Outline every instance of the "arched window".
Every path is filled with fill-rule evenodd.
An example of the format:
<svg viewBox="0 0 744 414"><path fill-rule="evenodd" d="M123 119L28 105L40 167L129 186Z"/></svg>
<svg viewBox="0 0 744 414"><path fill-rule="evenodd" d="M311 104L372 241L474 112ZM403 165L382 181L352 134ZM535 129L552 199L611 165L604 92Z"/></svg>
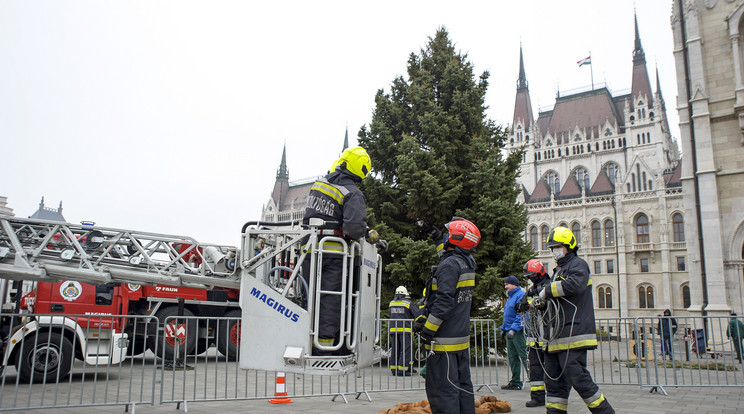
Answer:
<svg viewBox="0 0 744 414"><path fill-rule="evenodd" d="M587 192L589 191L590 187L590 176L585 168L579 167L574 170L574 175L579 184L580 188Z"/></svg>
<svg viewBox="0 0 744 414"><path fill-rule="evenodd" d="M612 163L608 163L604 168L604 172L608 177L613 186L615 185L616 181L617 175L619 175L619 169L618 169L616 164Z"/></svg>
<svg viewBox="0 0 744 414"><path fill-rule="evenodd" d="M552 171L548 173L547 178L547 182L550 189L553 194L559 194L560 192L560 180L558 174Z"/></svg>
<svg viewBox="0 0 744 414"><path fill-rule="evenodd" d="M576 240L578 246L581 242L581 228L580 223L576 222L572 224L571 230L574 235L576 239Z"/></svg>
<svg viewBox="0 0 744 414"><path fill-rule="evenodd" d="M684 227L684 221L682 216L680 213L676 213L672 216L673 230L673 238L674 242L685 242Z"/></svg>
<svg viewBox="0 0 744 414"><path fill-rule="evenodd" d="M611 220L607 220L605 223L605 227L604 238L605 246L610 247L615 246L615 233L614 222Z"/></svg>
<svg viewBox="0 0 744 414"><path fill-rule="evenodd" d="M598 300L598 308L604 308L608 309L613 307L612 302L612 288L609 286L603 286L598 288L597 294Z"/></svg>
<svg viewBox="0 0 744 414"><path fill-rule="evenodd" d="M654 308L654 294L653 287L649 285L643 285L638 288L639 302L639 308L645 308L647 309Z"/></svg>
<svg viewBox="0 0 744 414"><path fill-rule="evenodd" d="M649 222L647 216L642 214L637 217L636 222L636 243L650 243L649 232Z"/></svg>
<svg viewBox="0 0 744 414"><path fill-rule="evenodd" d="M549 235L549 228L546 224L541 227L541 242L542 240L541 246L541 250L547 250L547 239Z"/></svg>
<svg viewBox="0 0 744 414"><path fill-rule="evenodd" d="M530 242L533 250L537 251L539 246L538 241L538 234L537 227L535 226L531 226L529 232Z"/></svg>
<svg viewBox="0 0 744 414"><path fill-rule="evenodd" d="M602 245L602 235L601 226L599 222L595 220L591 223L592 239L592 247L601 247Z"/></svg>
<svg viewBox="0 0 744 414"><path fill-rule="evenodd" d="M683 307L688 309L691 305L691 301L689 283L684 283L681 288L682 292L682 297Z"/></svg>

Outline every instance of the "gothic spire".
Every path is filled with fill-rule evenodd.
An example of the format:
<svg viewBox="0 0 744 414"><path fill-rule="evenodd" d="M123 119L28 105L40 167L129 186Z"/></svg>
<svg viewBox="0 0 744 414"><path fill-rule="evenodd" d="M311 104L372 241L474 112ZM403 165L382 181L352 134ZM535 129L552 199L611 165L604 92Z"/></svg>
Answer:
<svg viewBox="0 0 744 414"><path fill-rule="evenodd" d="M342 152L345 150L349 147L348 134L348 125L347 123L346 129L344 141Z"/></svg>
<svg viewBox="0 0 744 414"><path fill-rule="evenodd" d="M277 171L276 179L281 180L288 181L289 177L287 165L286 160L286 144L285 142L283 150L282 157L279 169Z"/></svg>
<svg viewBox="0 0 744 414"><path fill-rule="evenodd" d="M642 47L640 38L637 17L637 15L634 11L635 35L635 43L633 53L633 60L634 64L641 63L645 64L645 54Z"/></svg>
<svg viewBox="0 0 744 414"><path fill-rule="evenodd" d="M633 52L633 67L631 93L632 94L631 105L631 110L635 110L635 100L641 98L645 99L644 105L653 106L653 96L648 73L646 65L645 54L641 45L638 23L637 14L634 13L635 39L635 46Z"/></svg>
<svg viewBox="0 0 744 414"><path fill-rule="evenodd" d="M520 56L519 77L517 83L517 89L516 93L512 129L517 128L517 125L521 124L524 128L524 132L528 132L530 129L534 121L529 90L524 68L522 48L520 44ZM517 141L521 141L521 133L517 135Z"/></svg>
<svg viewBox="0 0 744 414"><path fill-rule="evenodd" d="M522 46L520 44L520 56L519 73L519 77L517 83L517 90L524 89L528 89L528 82L526 78L524 67L523 58Z"/></svg>

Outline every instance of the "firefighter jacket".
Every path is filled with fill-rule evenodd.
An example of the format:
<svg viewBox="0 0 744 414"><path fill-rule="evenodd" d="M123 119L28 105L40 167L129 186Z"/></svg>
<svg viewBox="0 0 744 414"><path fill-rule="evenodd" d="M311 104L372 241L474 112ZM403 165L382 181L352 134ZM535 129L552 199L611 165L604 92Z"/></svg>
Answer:
<svg viewBox="0 0 744 414"><path fill-rule="evenodd" d="M529 329L529 327L536 326L539 322L537 310L531 309L523 314L523 321L526 327L528 327L525 331L526 335L525 335L527 346L534 348L543 348L543 342L534 334L538 331L534 329ZM546 275L541 275L537 283L533 283L534 289L538 294L544 288L550 284L551 279ZM539 296L535 295L530 295L524 294L520 303L529 304L536 298Z"/></svg>
<svg viewBox="0 0 744 414"><path fill-rule="evenodd" d="M575 251L570 251L558 261L549 285L544 289L546 298L556 298L562 320L562 326L550 327L550 338L545 342L547 352L558 352L570 349L593 349L597 347L597 343L590 273L589 267L585 261L576 255Z"/></svg>
<svg viewBox="0 0 744 414"><path fill-rule="evenodd" d="M308 196L308 200L302 224L308 225L310 218L318 218L335 223L328 224L324 229L337 231L333 235L347 237L351 239L357 239L365 235L366 229L366 204L364 196L357 186L358 178L343 168L339 166L336 171L328 174L314 183ZM327 244L326 249L334 247Z"/></svg>
<svg viewBox="0 0 744 414"><path fill-rule="evenodd" d="M436 270L431 282L431 292L427 292L427 306L428 316L422 332L434 339L434 351L457 351L469 349L470 316L472 297L475 285L475 275L476 263L471 254L457 246L455 249L446 251L440 258L440 263ZM426 350L431 349L431 344L425 344Z"/></svg>
<svg viewBox="0 0 744 414"><path fill-rule="evenodd" d="M414 304L405 295L399 294L401 295L395 295L393 300L389 303L389 311L390 325L389 332L392 333L412 333L412 320L416 318L420 313L418 306Z"/></svg>

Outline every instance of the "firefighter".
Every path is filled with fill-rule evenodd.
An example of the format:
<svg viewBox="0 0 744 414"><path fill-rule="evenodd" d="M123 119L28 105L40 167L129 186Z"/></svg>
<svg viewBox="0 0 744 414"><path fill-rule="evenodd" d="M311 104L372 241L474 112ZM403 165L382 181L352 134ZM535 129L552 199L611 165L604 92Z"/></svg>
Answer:
<svg viewBox="0 0 744 414"><path fill-rule="evenodd" d="M338 160L334 162L329 174L314 183L308 196L308 200L302 224L307 225L311 218L320 218L328 223L321 229L321 237L328 236L343 237L350 240L358 239L368 234L366 222L366 203L363 195L357 186L371 170L371 160L365 149L361 147L347 148ZM340 322L342 298L340 295L331 295L323 294L320 301L318 332L319 343L324 346L334 346L340 339ZM328 291L340 291L342 287L343 258L334 254L325 254L322 259L321 280L321 289ZM343 251L343 245L339 242L326 242L324 249ZM313 355L330 355L328 351L313 349ZM303 265L304 269L310 269L310 260L306 259Z"/></svg>
<svg viewBox="0 0 744 414"><path fill-rule="evenodd" d="M529 312L531 302L535 299L543 288L550 283L550 278L546 273L544 265L537 259L531 259L523 266L523 277L532 282L526 293L516 308L517 312L524 314L523 318L526 326L526 341L528 349L529 373L529 378L531 397L530 401L526 402L526 407L536 407L545 405L545 387L542 363L544 359L542 348L543 343L538 338L538 332L537 328L540 322L537 320L535 311Z"/></svg>
<svg viewBox="0 0 744 414"><path fill-rule="evenodd" d="M420 333L420 337L429 353L427 359L426 393L433 413L455 414L460 413L474 413L473 388L470 375L469 352L470 316L472 296L474 290L476 263L471 253L480 240L480 232L472 222L458 217L455 217L445 226L449 232L445 239L443 252L438 266L432 278L425 308L429 315L425 318L419 318L414 325L414 330Z"/></svg>
<svg viewBox="0 0 744 414"><path fill-rule="evenodd" d="M554 271L550 284L541 289L539 296L540 302L550 300L553 306L547 305L548 312L553 307L557 318L546 318L555 321L547 329L544 358L545 381L547 394L546 401L547 413L566 413L571 386L575 389L592 413L614 413L614 410L594 382L587 368L587 349L597 349L597 343L589 267L585 261L577 256L578 244L571 230L565 227L556 227L549 234L547 242L557 266Z"/></svg>
<svg viewBox="0 0 744 414"><path fill-rule="evenodd" d="M395 295L389 306L390 325L389 332L390 334L389 339L391 346L391 353L389 363L392 375L397 376L409 376L417 372L413 367L412 338L412 319L414 319L420 314L418 306L412 303L408 291L405 286L400 286L395 290Z"/></svg>

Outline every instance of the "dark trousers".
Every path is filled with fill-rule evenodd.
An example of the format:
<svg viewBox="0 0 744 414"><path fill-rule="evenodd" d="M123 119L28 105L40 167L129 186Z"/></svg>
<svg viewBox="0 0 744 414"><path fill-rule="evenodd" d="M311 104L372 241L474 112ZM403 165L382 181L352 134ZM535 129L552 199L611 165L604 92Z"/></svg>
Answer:
<svg viewBox="0 0 744 414"><path fill-rule="evenodd" d="M545 378L546 390L546 403L547 413L567 413L567 405L571 386L576 390L592 413L614 413L613 409L601 393L598 386L594 382L586 367L586 349L580 350L570 350L553 353L544 353Z"/></svg>
<svg viewBox="0 0 744 414"><path fill-rule="evenodd" d="M412 335L409 331L402 333L390 333L391 351L389 367L394 375L410 375L412 371L413 360L412 351Z"/></svg>
<svg viewBox="0 0 744 414"><path fill-rule="evenodd" d="M527 359L526 340L524 335L524 331L517 331L512 339L506 339L507 351L507 355L512 375L511 378L510 383L521 388L523 384L521 377L521 368L527 366Z"/></svg>
<svg viewBox="0 0 744 414"><path fill-rule="evenodd" d="M445 352L437 352L427 358L426 393L433 414L475 414L473 388L470 374L469 355L469 350Z"/></svg>
<svg viewBox="0 0 744 414"><path fill-rule="evenodd" d="M542 350L530 347L528 349L529 373L529 378L531 397L532 401L543 403L545 402L545 390L544 373L542 364L544 364L544 354Z"/></svg>
<svg viewBox="0 0 744 414"><path fill-rule="evenodd" d="M321 344L328 346L336 344L340 329L340 317L342 298L340 295L332 295L324 294L320 296L319 317L319 325L316 327ZM325 254L322 259L321 282L321 290L334 291L341 291L342 283L343 259L335 255ZM306 259L303 263L303 271L308 272L310 268L310 260ZM324 351L314 350L313 355L330 355L331 351Z"/></svg>
<svg viewBox="0 0 744 414"><path fill-rule="evenodd" d="M744 340L741 338L734 337L730 339L733 342L737 357L738 362L742 362L742 343Z"/></svg>

